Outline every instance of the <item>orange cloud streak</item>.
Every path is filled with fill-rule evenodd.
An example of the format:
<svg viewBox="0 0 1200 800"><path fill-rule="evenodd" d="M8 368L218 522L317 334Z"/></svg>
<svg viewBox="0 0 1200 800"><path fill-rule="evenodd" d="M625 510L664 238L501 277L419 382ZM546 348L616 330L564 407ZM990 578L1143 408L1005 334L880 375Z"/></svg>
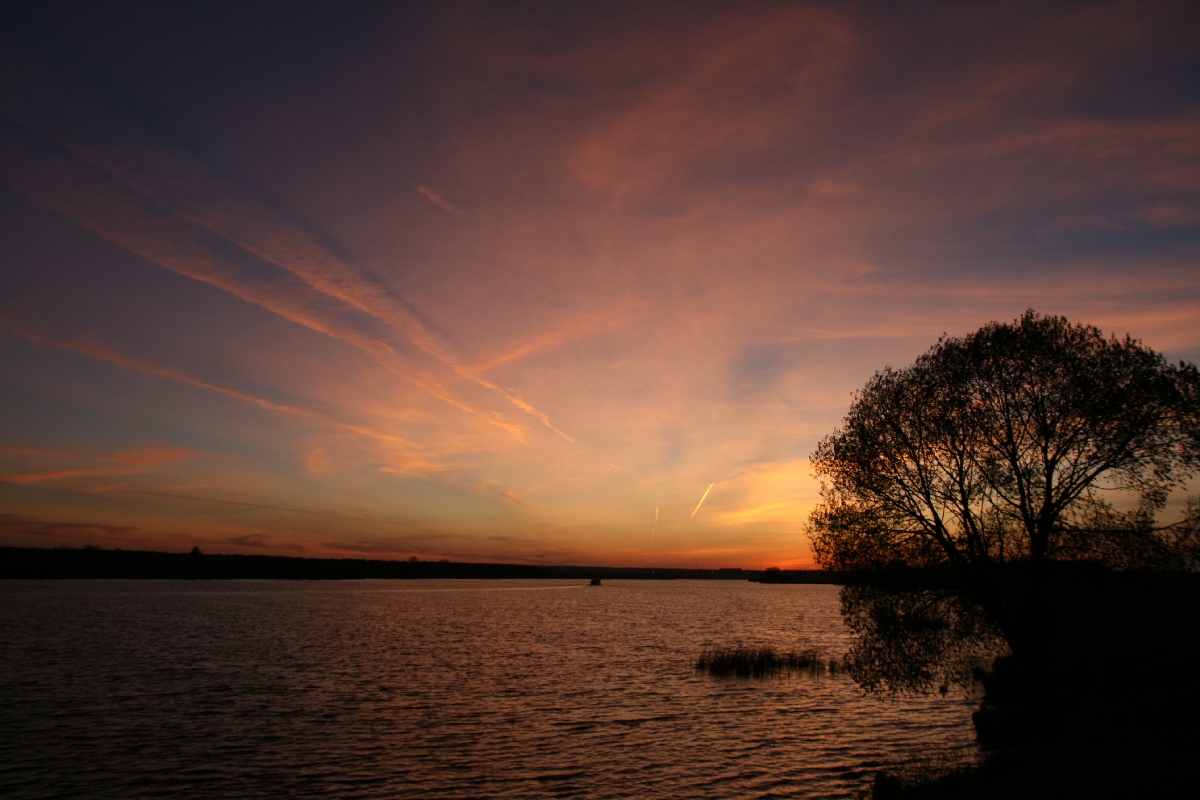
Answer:
<svg viewBox="0 0 1200 800"><path fill-rule="evenodd" d="M312 293L314 287L302 284L248 282L228 261L215 254L205 243L207 233L184 219L162 215L163 210L75 161L51 155L14 134L7 125L0 125L7 149L20 155L4 159L5 177L11 186L43 207L60 213L101 237L160 266L197 281L207 283L292 322L345 343L367 354L379 365L444 402L521 439L523 428L504 421L499 415L462 400L398 353L393 346L336 321L328 306L328 296Z"/></svg>
<svg viewBox="0 0 1200 800"><path fill-rule="evenodd" d="M123 369L150 375L223 395L265 410L308 419L370 439L401 447L419 453L421 446L406 438L352 423L342 422L310 409L273 401L171 369L135 360L94 341L77 341L54 338L19 325L10 320L5 320L9 331L30 341L53 346L110 364ZM156 463L151 459L164 460L174 455L175 449L148 448L115 456L110 459L130 463Z"/></svg>
<svg viewBox="0 0 1200 800"><path fill-rule="evenodd" d="M300 222L286 217L215 177L210 171L177 150L151 138L146 132L118 121L88 98L60 85L59 90L76 96L70 107L75 119L64 119L62 113L50 114L30 103L10 103L8 110L21 124L107 174L160 207L172 210L183 218L238 245L247 252L297 276L315 290L381 320L405 335L415 346L460 376L501 394L515 406L539 419L548 428L571 442L570 438L550 422L548 415L525 402L517 393L472 375L443 342L387 290L364 277L352 264L308 233ZM280 314L278 303L267 304L261 296L250 298L245 286L230 288L228 279L217 284L209 270L203 270L205 277L197 277L194 264L179 266L176 258L165 262L139 251L137 238L114 242L174 270L217 286ZM387 345L343 330L340 336L291 309L285 317L355 345L391 368L397 354ZM410 369L396 372L438 398L508 429L519 437L519 429L507 425L459 400L430 378L415 379ZM417 191L442 208L457 214L458 210L423 185ZM23 187L22 191L39 203L46 204ZM106 147L106 143L120 141L120 148ZM67 214L88 227L86 220Z"/></svg>
<svg viewBox="0 0 1200 800"><path fill-rule="evenodd" d="M144 472L145 468L133 467L123 468L62 470L52 472L36 473L6 474L0 475L0 483L19 485L29 485L78 477L88 477L106 475L115 475L132 474Z"/></svg>
<svg viewBox="0 0 1200 800"><path fill-rule="evenodd" d="M102 458L102 460L133 466L146 466L190 457L196 454L195 450L160 443L150 446L122 452Z"/></svg>

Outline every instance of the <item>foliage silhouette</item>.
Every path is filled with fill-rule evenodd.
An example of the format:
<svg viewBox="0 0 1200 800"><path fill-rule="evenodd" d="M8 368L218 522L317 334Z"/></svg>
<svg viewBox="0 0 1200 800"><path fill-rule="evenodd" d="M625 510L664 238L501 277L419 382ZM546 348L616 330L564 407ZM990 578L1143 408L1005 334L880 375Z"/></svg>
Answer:
<svg viewBox="0 0 1200 800"><path fill-rule="evenodd" d="M958 592L913 586L852 585L841 588L842 616L855 637L846 658L849 674L867 691L878 694L925 693L936 687L945 692L953 685L967 686L981 669L1007 650L1004 639L977 606Z"/></svg>
<svg viewBox="0 0 1200 800"><path fill-rule="evenodd" d="M822 500L809 518L809 535L820 565L859 576L842 591L843 615L856 637L849 658L850 671L867 690L922 691L963 678L967 669L1009 649L984 680L986 695L974 719L981 741L1012 748L1006 767L991 761L980 774L1013 787L1011 793L979 786L980 796L1024 796L1031 787L1055 787L1046 796L1100 796L1094 790L1132 796L1183 777L1189 744L1172 733L1178 720L1200 717L1200 690L1161 676L1200 670L1200 651L1193 646L1200 604L1200 500L1190 497L1171 521L1160 521L1173 498L1200 469L1200 377L1194 364L1172 364L1137 340L1104 337L1098 329L1030 311L1010 324L992 323L963 338L943 338L909 367L879 371L856 396L842 425L819 444L811 459L822 486Z"/></svg>
<svg viewBox="0 0 1200 800"><path fill-rule="evenodd" d="M822 501L810 516L809 531L818 562L830 569L944 565L972 575L1011 561L1093 561L1116 567L1195 567L1199 561L1196 503L1189 503L1185 517L1169 525L1155 526L1170 494L1198 469L1197 444L1200 440L1200 384L1194 364L1169 365L1162 356L1133 339L1105 338L1098 329L1029 311L1012 324L992 323L964 338L944 338L909 367L879 371L856 396L842 427L820 442L811 459L822 485Z"/></svg>

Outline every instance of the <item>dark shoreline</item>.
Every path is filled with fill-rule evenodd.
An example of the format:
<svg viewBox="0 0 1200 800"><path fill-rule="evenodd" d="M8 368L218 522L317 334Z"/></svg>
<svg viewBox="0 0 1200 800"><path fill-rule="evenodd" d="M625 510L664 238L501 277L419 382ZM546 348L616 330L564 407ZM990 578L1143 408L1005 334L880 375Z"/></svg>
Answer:
<svg viewBox="0 0 1200 800"><path fill-rule="evenodd" d="M557 566L439 561L301 557L266 555L181 553L96 548L48 548L0 547L0 579L131 579L222 580L245 579L284 580L441 579L608 579L669 580L686 579L755 581L775 583L842 583L840 574L813 570L774 570L650 568L627 567Z"/></svg>
<svg viewBox="0 0 1200 800"><path fill-rule="evenodd" d="M1193 724L1200 716L1200 687L1191 679L1200 669L1200 573L1116 571L1083 564L1052 564L1039 567L1016 565L1003 572L1008 609L1020 622L1020 646L1010 655L997 659L984 679L985 697L973 720L980 743L989 754L979 766L909 781L900 776L881 775L875 784L874 800L998 800L1016 797L1051 800L1181 796L1180 787L1195 786Z"/></svg>

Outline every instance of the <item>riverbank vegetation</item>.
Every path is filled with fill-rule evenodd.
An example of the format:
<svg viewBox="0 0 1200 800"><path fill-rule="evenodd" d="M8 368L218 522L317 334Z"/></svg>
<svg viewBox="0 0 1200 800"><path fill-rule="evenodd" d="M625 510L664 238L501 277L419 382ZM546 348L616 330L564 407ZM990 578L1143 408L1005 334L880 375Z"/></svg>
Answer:
<svg viewBox="0 0 1200 800"><path fill-rule="evenodd" d="M816 649L780 651L770 647L735 647L706 648L696 662L696 670L720 677L762 678L794 673L813 675L836 674L847 670L844 660L826 657Z"/></svg>
<svg viewBox="0 0 1200 800"><path fill-rule="evenodd" d="M738 569L692 569L534 565L456 562L447 560L340 558L317 558L248 554L209 554L197 548L185 553L112 549L87 546L79 548L46 548L0 547L0 579L139 579L223 580L236 579L304 580L411 579L563 579L567 580L616 579L663 579L748 580L763 573ZM818 583L829 579L814 570Z"/></svg>

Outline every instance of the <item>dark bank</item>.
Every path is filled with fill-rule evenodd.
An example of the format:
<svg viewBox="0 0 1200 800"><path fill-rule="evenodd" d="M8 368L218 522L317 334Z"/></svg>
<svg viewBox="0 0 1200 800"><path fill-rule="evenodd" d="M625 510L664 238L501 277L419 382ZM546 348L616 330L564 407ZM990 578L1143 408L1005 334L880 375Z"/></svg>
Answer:
<svg viewBox="0 0 1200 800"><path fill-rule="evenodd" d="M973 720L979 742L990 755L980 767L937 776L883 772L876 778L875 798L1130 797L1169 797L1194 782L1192 725L1200 712L1200 691L1191 678L1200 667L1195 631L1200 630L1200 576L1193 573L1118 572L1081 564L1017 565L1001 577L1019 635L1012 653L996 660L984 678L985 697Z"/></svg>
<svg viewBox="0 0 1200 800"><path fill-rule="evenodd" d="M107 549L91 546L80 548L42 548L0 547L0 579L139 579L228 580L237 579L322 580L401 579L544 579L749 580L782 583L839 583L843 578L837 573L815 570L745 570L737 568L703 569L575 566L557 566L417 560L341 559L235 554L206 554L195 548L188 553Z"/></svg>

